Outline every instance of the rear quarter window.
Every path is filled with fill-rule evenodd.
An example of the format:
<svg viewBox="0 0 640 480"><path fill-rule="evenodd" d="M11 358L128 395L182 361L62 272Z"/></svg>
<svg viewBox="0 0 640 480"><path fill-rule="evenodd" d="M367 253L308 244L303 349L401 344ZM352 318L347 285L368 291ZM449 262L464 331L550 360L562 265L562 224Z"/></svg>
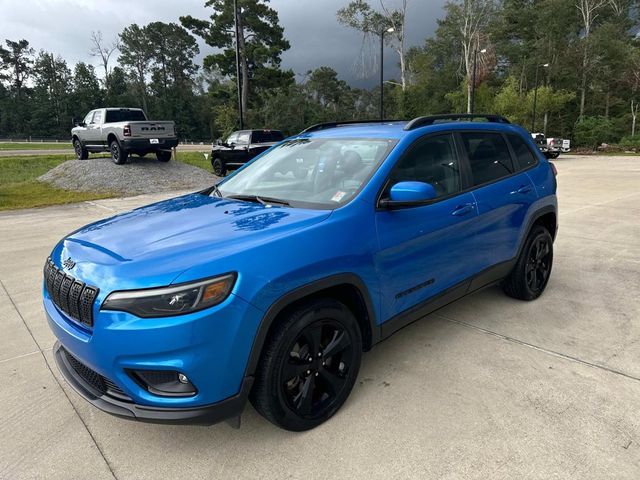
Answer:
<svg viewBox="0 0 640 480"><path fill-rule="evenodd" d="M274 142L278 142L284 139L284 135L279 131L270 131L254 131L252 134L252 143L261 143Z"/></svg>
<svg viewBox="0 0 640 480"><path fill-rule="evenodd" d="M510 175L515 171L513 165L510 152L506 142L501 134L496 132L463 132L461 136L468 154L473 178L474 185L479 185L497 180Z"/></svg>
<svg viewBox="0 0 640 480"><path fill-rule="evenodd" d="M535 156L532 152L527 144L520 136L513 134L508 134L507 137L514 151L516 158L517 165L518 169L525 169L531 166L536 164L537 161Z"/></svg>

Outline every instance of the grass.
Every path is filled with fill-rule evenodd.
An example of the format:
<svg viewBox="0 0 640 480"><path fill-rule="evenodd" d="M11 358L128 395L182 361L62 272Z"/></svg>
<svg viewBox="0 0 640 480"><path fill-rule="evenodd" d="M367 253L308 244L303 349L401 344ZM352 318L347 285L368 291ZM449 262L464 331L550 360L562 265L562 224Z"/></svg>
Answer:
<svg viewBox="0 0 640 480"><path fill-rule="evenodd" d="M42 143L38 142L12 143L0 143L0 151L13 150L69 150L73 148L70 142L68 143Z"/></svg>
<svg viewBox="0 0 640 480"><path fill-rule="evenodd" d="M0 211L4 210L36 207L70 203L96 199L113 197L114 195L108 192L81 192L59 189L37 181L38 177L63 162L75 158L73 155L39 155L35 156L0 157Z"/></svg>
<svg viewBox="0 0 640 480"><path fill-rule="evenodd" d="M177 157L178 161L203 169L209 172L213 171L210 161L210 153L206 159L203 153L199 152L178 152Z"/></svg>

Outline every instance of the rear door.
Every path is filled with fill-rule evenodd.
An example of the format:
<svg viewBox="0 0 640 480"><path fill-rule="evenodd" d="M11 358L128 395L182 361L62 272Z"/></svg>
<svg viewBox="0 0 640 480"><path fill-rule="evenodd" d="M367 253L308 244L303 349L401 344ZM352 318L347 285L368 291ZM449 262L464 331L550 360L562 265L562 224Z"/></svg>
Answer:
<svg viewBox="0 0 640 480"><path fill-rule="evenodd" d="M460 138L469 162L474 187L472 191L478 208L478 227L476 237L476 258L474 262L480 271L513 259L517 254L521 228L530 206L537 198L535 187L524 170L520 168L513 155L506 138L501 132L481 131L460 132Z"/></svg>
<svg viewBox="0 0 640 480"><path fill-rule="evenodd" d="M477 216L475 201L472 192L463 192L468 186L468 176L460 160L453 135L449 133L424 137L413 144L395 166L380 197L387 199L391 186L402 181L419 181L433 184L438 197L426 205L394 210L377 209L375 216L379 247L375 257L376 266L382 287L382 308L381 317L384 321L421 303L468 278L473 272L472 257L474 253L474 222Z"/></svg>

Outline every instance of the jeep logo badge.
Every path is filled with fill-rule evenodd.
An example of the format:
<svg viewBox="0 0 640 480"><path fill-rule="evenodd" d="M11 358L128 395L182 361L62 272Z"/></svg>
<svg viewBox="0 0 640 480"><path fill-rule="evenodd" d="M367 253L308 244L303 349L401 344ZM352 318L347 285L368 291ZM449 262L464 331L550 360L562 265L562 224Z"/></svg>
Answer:
<svg viewBox="0 0 640 480"><path fill-rule="evenodd" d="M69 258L68 258L62 262L64 267L67 269L73 269L76 264L71 258L70 256Z"/></svg>

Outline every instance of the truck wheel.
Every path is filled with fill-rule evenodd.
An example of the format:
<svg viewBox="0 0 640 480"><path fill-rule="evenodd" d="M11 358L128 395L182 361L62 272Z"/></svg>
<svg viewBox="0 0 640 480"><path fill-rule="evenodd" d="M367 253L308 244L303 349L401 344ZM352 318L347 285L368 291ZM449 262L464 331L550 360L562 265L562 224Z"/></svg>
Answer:
<svg viewBox="0 0 640 480"><path fill-rule="evenodd" d="M225 165L219 157L215 157L212 161L212 165L213 169L215 175L222 177L226 175L227 171L226 165Z"/></svg>
<svg viewBox="0 0 640 480"><path fill-rule="evenodd" d="M119 165L123 165L127 162L128 154L120 145L117 140L112 140L110 144L110 149L112 160L115 164Z"/></svg>
<svg viewBox="0 0 640 480"><path fill-rule="evenodd" d="M73 145L76 156L78 160L84 160L88 159L89 156L88 151L82 144L79 139L75 138L73 142Z"/></svg>
<svg viewBox="0 0 640 480"><path fill-rule="evenodd" d="M164 151L157 151L156 154L157 160L161 162L167 162L171 160L172 156L172 152L170 151L166 151L162 150Z"/></svg>
<svg viewBox="0 0 640 480"><path fill-rule="evenodd" d="M535 225L530 233L515 266L509 276L504 280L503 287L504 292L509 296L517 299L530 301L539 297L545 289L551 273L553 260L553 240L548 230L540 225Z"/></svg>
<svg viewBox="0 0 640 480"><path fill-rule="evenodd" d="M308 301L289 311L266 341L260 363L256 372L255 383L250 396L251 402L259 413L276 425L289 431L304 431L316 427L334 415L347 399L356 380L360 365L362 350L362 340L358 323L349 309L344 304L329 298Z"/></svg>
<svg viewBox="0 0 640 480"><path fill-rule="evenodd" d="M550 158L553 159L557 159L559 157L560 153L556 152L555 152L551 154L550 153Z"/></svg>

